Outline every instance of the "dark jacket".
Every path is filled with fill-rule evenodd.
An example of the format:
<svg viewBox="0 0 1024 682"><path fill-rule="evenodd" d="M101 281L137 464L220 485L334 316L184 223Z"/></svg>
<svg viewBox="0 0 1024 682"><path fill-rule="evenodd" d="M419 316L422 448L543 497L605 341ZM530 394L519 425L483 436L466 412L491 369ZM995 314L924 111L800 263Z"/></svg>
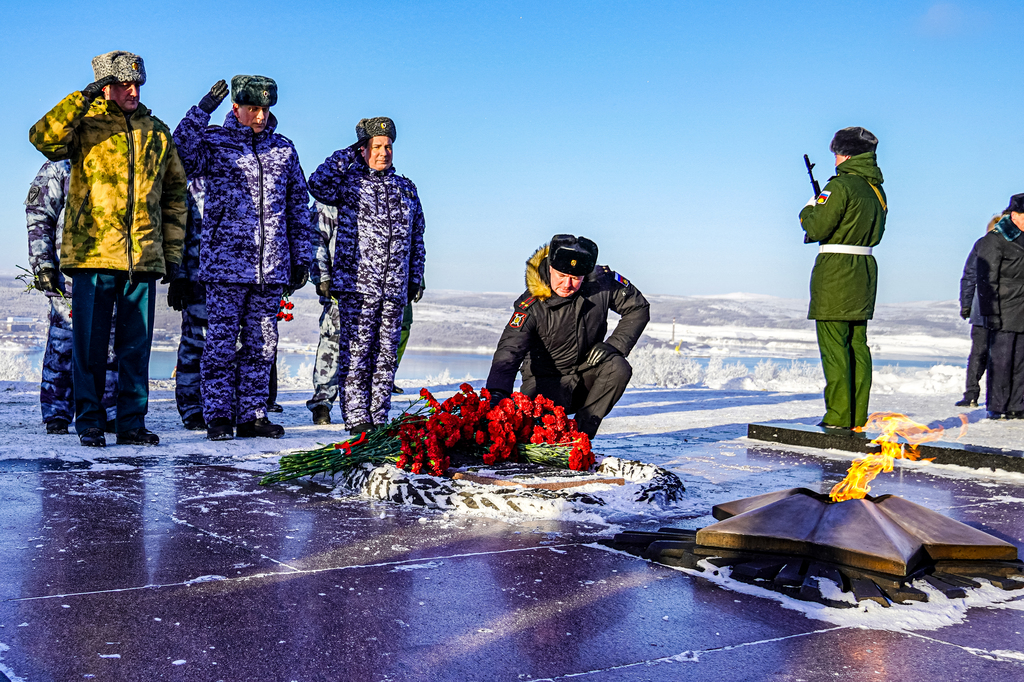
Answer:
<svg viewBox="0 0 1024 682"><path fill-rule="evenodd" d="M881 187L883 180L874 152L852 156L837 167L837 175L829 180L815 204L804 208L800 213L801 227L806 231L806 242L872 247L879 243L884 232L886 215L885 194ZM810 285L809 319L854 321L867 320L873 317L877 285L877 265L874 256L837 253L819 253L816 258Z"/></svg>
<svg viewBox="0 0 1024 682"><path fill-rule="evenodd" d="M196 106L191 109L175 130L174 137L188 178L205 177L205 200L202 213L203 225L199 278L201 282L288 285L293 268L309 266L316 237L310 217L306 184L295 147L289 139L275 132L278 120L271 114L266 129L258 134L239 122L233 111L228 111L223 126L209 126L210 115Z"/></svg>
<svg viewBox="0 0 1024 682"><path fill-rule="evenodd" d="M986 325L989 329L1024 333L1024 237L1008 215L997 223L996 228L977 241L977 291L982 315L986 315Z"/></svg>
<svg viewBox="0 0 1024 682"><path fill-rule="evenodd" d="M978 296L977 281L977 254L978 246L981 240L977 241L974 245L965 263L960 284L960 292L959 299L961 311L970 310L969 320L972 325L979 326L985 326L985 319L981 312Z"/></svg>
<svg viewBox="0 0 1024 682"><path fill-rule="evenodd" d="M336 208L333 256L321 238L315 258L319 264L318 277L330 274L332 292L358 293L374 299L386 298L406 302L409 287L422 283L425 259L424 234L425 226L424 215L415 185L409 179L397 174L393 167L380 171L370 169L354 145L336 152L315 170L309 178L309 191L318 202Z"/></svg>
<svg viewBox="0 0 1024 682"><path fill-rule="evenodd" d="M562 377L576 375L588 352L597 342L605 341L626 356L637 342L650 319L649 304L639 290L627 280L604 266L598 266L584 281L579 291L570 298L563 298L552 293L547 280L547 245L536 252L527 263L527 291L514 303L514 311L502 334L495 352L486 385L488 389L511 393L516 375L521 366L525 383L532 377ZM618 313L621 318L613 333L606 339L608 310Z"/></svg>

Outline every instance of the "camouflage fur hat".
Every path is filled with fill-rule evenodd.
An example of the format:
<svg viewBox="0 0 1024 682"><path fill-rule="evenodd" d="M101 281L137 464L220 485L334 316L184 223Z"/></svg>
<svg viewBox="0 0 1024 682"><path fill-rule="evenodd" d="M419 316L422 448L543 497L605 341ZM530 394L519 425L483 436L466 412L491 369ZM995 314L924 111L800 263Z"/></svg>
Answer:
<svg viewBox="0 0 1024 682"><path fill-rule="evenodd" d="M830 145L830 152L844 156L855 156L859 154L876 151L878 139L869 131L861 127L850 127L837 131Z"/></svg>
<svg viewBox="0 0 1024 682"><path fill-rule="evenodd" d="M124 51L112 51L93 58L91 63L94 73L94 80L98 81L111 75L117 82L145 84L146 80L146 73L143 59L138 55Z"/></svg>
<svg viewBox="0 0 1024 682"><path fill-rule="evenodd" d="M278 99L276 82L272 78L256 75L237 75L232 78L231 85L231 101L236 104L264 107L270 107L275 105Z"/></svg>
<svg viewBox="0 0 1024 682"><path fill-rule="evenodd" d="M386 136L390 138L393 143L396 139L396 128L394 123L389 117L375 117L377 118L361 119L356 126L356 133L358 142L362 142L376 136Z"/></svg>

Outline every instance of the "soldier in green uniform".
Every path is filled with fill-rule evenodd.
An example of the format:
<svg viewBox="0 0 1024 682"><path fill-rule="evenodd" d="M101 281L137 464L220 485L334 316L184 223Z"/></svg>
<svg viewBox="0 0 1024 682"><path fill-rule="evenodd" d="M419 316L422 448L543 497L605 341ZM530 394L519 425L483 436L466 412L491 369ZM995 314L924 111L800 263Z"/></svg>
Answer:
<svg viewBox="0 0 1024 682"><path fill-rule="evenodd" d="M799 214L807 243L818 242L820 246L811 277L809 319L816 320L817 337L826 381L825 393L826 413L819 426L847 429L864 425L867 419L872 366L866 331L868 321L873 315L877 285L877 265L871 249L880 242L884 231L887 208L885 193L881 188L883 176L876 162L877 137L862 127L851 127L837 131L829 148L835 155L836 172L819 195L810 201Z"/></svg>

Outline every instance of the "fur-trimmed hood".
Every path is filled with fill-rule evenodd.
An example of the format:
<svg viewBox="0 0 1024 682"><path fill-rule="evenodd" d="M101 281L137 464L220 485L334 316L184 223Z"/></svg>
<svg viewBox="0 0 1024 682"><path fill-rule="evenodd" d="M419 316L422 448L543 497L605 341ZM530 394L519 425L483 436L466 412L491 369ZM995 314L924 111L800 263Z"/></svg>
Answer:
<svg viewBox="0 0 1024 682"><path fill-rule="evenodd" d="M549 299L553 294L550 283L546 260L549 252L549 245L545 244L536 250L534 254L527 260L525 277L527 289L531 295L542 301Z"/></svg>

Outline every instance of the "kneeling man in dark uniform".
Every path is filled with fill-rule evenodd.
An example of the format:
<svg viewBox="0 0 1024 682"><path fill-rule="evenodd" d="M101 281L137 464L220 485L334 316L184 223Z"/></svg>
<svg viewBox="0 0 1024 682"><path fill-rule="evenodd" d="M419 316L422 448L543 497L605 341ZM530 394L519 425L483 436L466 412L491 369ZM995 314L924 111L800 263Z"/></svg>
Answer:
<svg viewBox="0 0 1024 682"><path fill-rule="evenodd" d="M603 419L621 397L633 372L625 358L636 343L650 319L648 301L628 280L605 266L597 266L598 246L588 238L557 234L527 261L526 277L527 291L514 303L514 311L498 343L486 385L495 404L512 393L516 373L521 369L523 377L522 392L531 398L541 394L574 415L580 430L593 439ZM613 333L606 339L608 310L618 313L621 318Z"/></svg>

